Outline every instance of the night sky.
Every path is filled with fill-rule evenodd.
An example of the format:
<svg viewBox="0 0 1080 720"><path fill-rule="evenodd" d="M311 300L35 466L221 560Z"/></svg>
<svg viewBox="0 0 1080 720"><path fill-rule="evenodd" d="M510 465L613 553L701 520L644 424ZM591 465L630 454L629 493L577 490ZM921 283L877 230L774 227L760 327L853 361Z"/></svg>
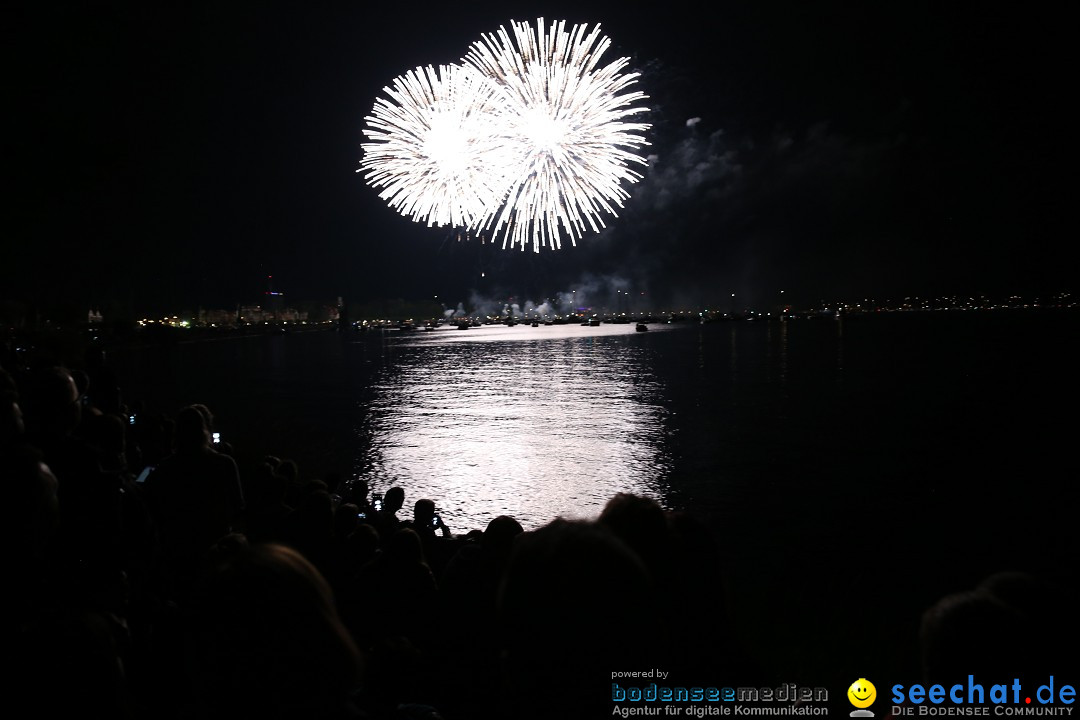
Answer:
<svg viewBox="0 0 1080 720"><path fill-rule="evenodd" d="M1045 294L1073 289L1070 164L1066 157L1075 115L1066 109L1075 84L1066 62L1072 26L1062 17L1020 6L945 3L721 2L518 2L478 3L189 3L164 11L155 3L25 3L6 14L8 216L0 268L0 300L102 307L114 314L172 312L259 302L269 276L289 300L439 299L451 306L479 297L541 300L580 287L617 287L665 303L709 304L736 293L749 304L773 302L779 290L804 307L825 299L940 294ZM614 43L605 60L628 56L649 99L653 163L610 228L557 251L525 252L458 240L454 231L416 224L385 206L357 170L364 119L384 85L412 67L459 61L472 41L506 23L540 17L601 24Z"/></svg>

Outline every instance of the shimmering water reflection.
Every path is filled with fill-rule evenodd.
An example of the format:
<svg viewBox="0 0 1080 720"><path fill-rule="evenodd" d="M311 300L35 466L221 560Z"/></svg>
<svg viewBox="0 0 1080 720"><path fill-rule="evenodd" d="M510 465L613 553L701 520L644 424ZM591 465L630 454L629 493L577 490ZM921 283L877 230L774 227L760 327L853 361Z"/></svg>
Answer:
<svg viewBox="0 0 1080 720"><path fill-rule="evenodd" d="M370 386L369 411L359 431L369 451L359 467L375 492L399 483L406 491L406 512L421 496L435 500L445 521L455 533L483 527L498 514L513 515L528 529L557 517L594 517L614 494L624 491L644 494L662 501L671 460L666 445L666 410L662 404L663 389L652 365L652 352L632 325L610 325L593 328L575 326L517 327L484 327L461 331L449 328L420 333L401 344Z"/></svg>

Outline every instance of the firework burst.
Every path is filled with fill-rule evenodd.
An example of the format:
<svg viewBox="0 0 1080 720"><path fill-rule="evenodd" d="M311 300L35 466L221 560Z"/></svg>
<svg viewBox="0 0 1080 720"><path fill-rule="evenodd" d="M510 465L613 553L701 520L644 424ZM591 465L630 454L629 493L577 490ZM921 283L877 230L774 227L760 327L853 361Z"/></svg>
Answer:
<svg viewBox="0 0 1080 720"><path fill-rule="evenodd" d="M365 131L368 138L361 170L384 199L402 214L431 225L451 224L503 236L503 246L560 248L564 233L573 244L588 229L596 231L605 226L603 214L615 215L629 194L621 184L642 178L631 166L647 164L635 151L647 143L642 134L649 126L632 118L648 110L635 104L647 96L628 89L637 81L638 73L623 74L627 57L602 66L599 60L611 44L598 28L554 22L546 29L542 18L535 24L511 22L513 37L504 27L471 45L461 65L416 70L396 79L393 87L384 89L391 99L378 99Z"/></svg>
<svg viewBox="0 0 1080 720"><path fill-rule="evenodd" d="M629 196L621 181L635 182L642 177L630 167L647 162L633 151L647 143L641 134L649 125L627 120L647 110L634 104L646 97L642 92L624 92L637 80L638 73L620 74L629 62L626 57L601 67L598 62L611 43L597 25L591 32L584 25L575 25L567 32L564 22L554 22L546 32L542 18L533 29L528 23L512 23L514 38L503 28L472 45L465 61L494 80L502 93L501 125L518 156L504 203L484 217L482 225L503 236L503 245L561 247L561 228L574 243L588 227L595 231L604 226L602 211L613 215Z"/></svg>
<svg viewBox="0 0 1080 720"><path fill-rule="evenodd" d="M371 142L363 144L364 156L359 172L364 172L368 183L380 191L378 195L401 214L430 225L472 227L483 217L491 213L506 195L509 167L494 127L497 116L498 87L468 66L449 65L414 69L395 79L384 91L389 98L377 98L365 132Z"/></svg>

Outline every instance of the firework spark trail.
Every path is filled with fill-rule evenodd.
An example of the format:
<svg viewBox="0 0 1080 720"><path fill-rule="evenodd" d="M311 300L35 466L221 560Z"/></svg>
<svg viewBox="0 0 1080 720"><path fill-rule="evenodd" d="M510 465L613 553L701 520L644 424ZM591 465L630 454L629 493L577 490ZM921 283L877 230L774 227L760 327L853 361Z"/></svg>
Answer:
<svg viewBox="0 0 1080 720"><path fill-rule="evenodd" d="M503 234L503 245L561 248L563 232L575 243L588 228L595 232L604 227L603 212L615 216L630 194L621 185L642 179L630 166L647 162L633 151L647 144L642 134L650 125L629 120L648 109L634 104L647 97L641 92L627 92L639 74L621 74L629 62L625 57L600 67L600 58L611 44L597 26L574 25L567 33L565 22L554 22L548 30L540 18L534 30L529 23L512 22L513 39L504 27L472 44L461 66L442 66L438 75L420 68L394 80L394 88L384 89L394 102L378 99L369 124L361 169L383 199L402 214L432 225L456 224L470 230Z"/></svg>
<svg viewBox="0 0 1080 720"><path fill-rule="evenodd" d="M377 99L365 133L372 142L362 144L365 154L359 172L366 171L367 180L391 207L416 221L426 220L428 225L471 227L505 197L509 168L496 125L497 87L470 67L452 65L414 69L399 77L383 90L390 97Z"/></svg>

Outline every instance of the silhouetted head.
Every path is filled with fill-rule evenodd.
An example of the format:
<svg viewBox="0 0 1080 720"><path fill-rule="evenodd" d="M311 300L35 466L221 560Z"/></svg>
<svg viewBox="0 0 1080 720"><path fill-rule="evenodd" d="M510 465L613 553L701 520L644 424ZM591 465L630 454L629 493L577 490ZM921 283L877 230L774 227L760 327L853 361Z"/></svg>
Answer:
<svg viewBox="0 0 1080 720"><path fill-rule="evenodd" d="M401 487L395 486L386 491L384 498L384 510L389 513L396 513L403 507L405 495L404 491Z"/></svg>
<svg viewBox="0 0 1080 720"><path fill-rule="evenodd" d="M298 465L293 459L281 459L277 466L277 471L285 477L288 485L298 485L300 482L300 474Z"/></svg>
<svg viewBox="0 0 1080 720"><path fill-rule="evenodd" d="M1047 674L1058 672L1054 669L1067 664L1075 651L1079 636L1075 620L1076 596L1058 579L1053 580L1026 572L1002 571L988 576L978 585L977 590L988 594L1024 616L1029 640L1035 640L1031 647L1035 656L1026 662L1031 673L1043 671Z"/></svg>
<svg viewBox="0 0 1080 720"><path fill-rule="evenodd" d="M317 490L304 494L300 503L293 512L296 528L300 531L305 539L310 540L324 539L332 534L334 526L334 510L331 497L325 490Z"/></svg>
<svg viewBox="0 0 1080 720"><path fill-rule="evenodd" d="M303 488L304 492L308 494L316 492L321 492L330 495L330 490L324 481L320 479L307 480Z"/></svg>
<svg viewBox="0 0 1080 720"><path fill-rule="evenodd" d="M352 503L342 503L336 507L334 515L334 535L339 538L345 539L351 535L359 524L359 507Z"/></svg>
<svg viewBox="0 0 1080 720"><path fill-rule="evenodd" d="M369 491L369 487L367 481L362 478L357 478L349 484L347 496L351 499L350 500L359 504L367 502Z"/></svg>
<svg viewBox="0 0 1080 720"><path fill-rule="evenodd" d="M72 433L79 424L81 417L81 408L78 389L69 371L61 367L48 367L39 369L32 373L25 396L25 402L21 403L28 432L56 435L67 435Z"/></svg>
<svg viewBox="0 0 1080 720"><path fill-rule="evenodd" d="M481 545L499 556L509 554L515 538L525 531L517 520L509 516L501 515L490 521L480 539Z"/></svg>
<svg viewBox="0 0 1080 720"><path fill-rule="evenodd" d="M431 522L435 515L435 502L429 499L419 499L414 505L414 524L419 527L430 528Z"/></svg>
<svg viewBox="0 0 1080 720"><path fill-rule="evenodd" d="M348 542L362 560L366 560L375 556L380 546L380 537L377 530L372 525L365 523L360 523L348 537Z"/></svg>
<svg viewBox="0 0 1080 720"><path fill-rule="evenodd" d="M657 634L645 620L655 616L649 577L637 555L601 524L558 519L539 529L518 535L503 581L497 604L505 642L503 657L512 697L522 699L522 706L516 709L518 717L593 717L604 696L595 687L609 667L645 667L657 658Z"/></svg>
<svg viewBox="0 0 1080 720"><path fill-rule="evenodd" d="M651 569L655 569L667 546L668 540L668 526L665 510L653 499L627 493L619 493L609 500L599 517L599 522L609 528L644 560Z"/></svg>
<svg viewBox="0 0 1080 720"><path fill-rule="evenodd" d="M90 388L90 377L85 371L78 369L73 369L70 372L77 389L78 394L80 397L87 394Z"/></svg>
<svg viewBox="0 0 1080 720"><path fill-rule="evenodd" d="M359 680L360 654L338 615L329 585L315 567L298 552L283 545L267 544L238 549L209 579L198 599L195 626L200 688L210 717L335 717Z"/></svg>
<svg viewBox="0 0 1080 720"><path fill-rule="evenodd" d="M340 473L333 471L328 471L323 475L322 480L331 493L341 494L344 485Z"/></svg>
<svg viewBox="0 0 1080 720"><path fill-rule="evenodd" d="M268 463L264 462L257 465L251 477L252 500L254 505L269 506L281 503L285 498L287 487L286 479L276 472L273 466Z"/></svg>
<svg viewBox="0 0 1080 720"><path fill-rule="evenodd" d="M208 431L213 431L214 427L214 416L206 405L199 403L197 403L190 406L198 411L203 416L205 425Z"/></svg>
<svg viewBox="0 0 1080 720"><path fill-rule="evenodd" d="M210 432L205 420L204 414L194 406L189 406L182 409L175 418L174 442L178 451L188 451L201 449L209 447L211 442Z"/></svg>
<svg viewBox="0 0 1080 720"><path fill-rule="evenodd" d="M245 533L231 532L221 537L209 547L207 557L208 567L215 568L221 567L252 546Z"/></svg>
<svg viewBox="0 0 1080 720"><path fill-rule="evenodd" d="M0 525L3 529L7 547L23 549L16 559L27 562L36 561L59 525L58 481L44 461L39 450L27 445L15 445L0 453L0 471L4 475L3 500L0 504Z"/></svg>
<svg viewBox="0 0 1080 720"><path fill-rule="evenodd" d="M389 538L385 543L384 551L387 559L396 563L405 564L421 563L425 562L422 543L418 534L410 528L400 528L391 534Z"/></svg>
<svg viewBox="0 0 1080 720"><path fill-rule="evenodd" d="M1028 573L1012 571L1004 571L987 576L979 585L977 589L988 593L992 596L1031 617L1036 616L1046 611L1055 597L1055 589L1048 583Z"/></svg>
<svg viewBox="0 0 1080 720"><path fill-rule="evenodd" d="M25 429L22 412L15 393L0 389L0 450L16 442L23 434Z"/></svg>
<svg viewBox="0 0 1080 720"><path fill-rule="evenodd" d="M942 598L923 614L920 630L920 637L924 680L929 684L958 682L971 674L997 678L1009 678L1029 668L1031 661L1031 624L1023 613L985 590L978 589L951 594Z"/></svg>
<svg viewBox="0 0 1080 720"><path fill-rule="evenodd" d="M127 434L126 423L118 415L106 414L95 415L91 414L84 417L83 424L85 429L81 431L86 439L99 449L105 468L112 470L121 470L125 461Z"/></svg>

